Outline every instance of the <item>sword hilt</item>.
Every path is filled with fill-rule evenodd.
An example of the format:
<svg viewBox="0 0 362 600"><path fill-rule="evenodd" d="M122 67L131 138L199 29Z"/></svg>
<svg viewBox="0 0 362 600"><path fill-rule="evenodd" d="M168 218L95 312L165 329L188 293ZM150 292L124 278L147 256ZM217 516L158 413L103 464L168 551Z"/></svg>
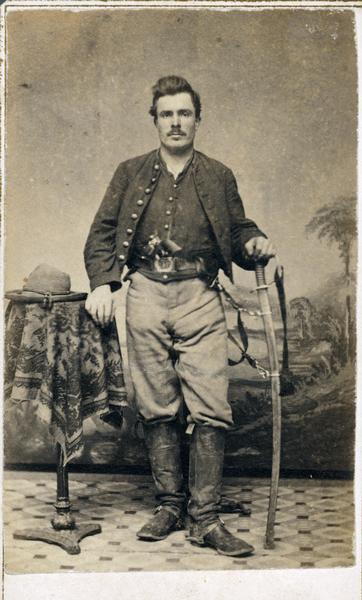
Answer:
<svg viewBox="0 0 362 600"><path fill-rule="evenodd" d="M265 270L264 266L262 263L258 262L259 263L256 263L255 271L257 286L259 286L266 285Z"/></svg>

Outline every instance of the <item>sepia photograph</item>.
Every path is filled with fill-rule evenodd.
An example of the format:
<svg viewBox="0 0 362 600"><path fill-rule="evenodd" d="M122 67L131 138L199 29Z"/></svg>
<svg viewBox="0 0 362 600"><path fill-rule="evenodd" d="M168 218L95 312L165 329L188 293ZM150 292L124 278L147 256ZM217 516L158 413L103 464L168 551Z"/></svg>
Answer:
<svg viewBox="0 0 362 600"><path fill-rule="evenodd" d="M2 137L3 279L3 501L4 567L6 576L29 575L116 574L164 576L201 573L220 576L216 598L229 598L227 578L296 571L316 577L327 569L342 575L355 567L358 559L356 515L357 339L357 153L358 109L357 12L350 2L339 8L318 2L312 11L301 2L282 7L250 2L40 2L9 0L2 5L3 83Z"/></svg>

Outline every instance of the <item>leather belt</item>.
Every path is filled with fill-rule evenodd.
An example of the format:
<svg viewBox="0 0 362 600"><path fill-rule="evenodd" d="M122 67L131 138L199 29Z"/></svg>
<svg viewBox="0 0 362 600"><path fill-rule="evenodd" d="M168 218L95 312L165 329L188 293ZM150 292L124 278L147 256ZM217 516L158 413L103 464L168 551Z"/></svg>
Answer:
<svg viewBox="0 0 362 600"><path fill-rule="evenodd" d="M148 258L144 259L139 258L135 263L136 267L159 273L175 273L185 271L196 274L201 274L205 273L205 266L204 261L201 257L191 261L177 256L163 256L152 259Z"/></svg>

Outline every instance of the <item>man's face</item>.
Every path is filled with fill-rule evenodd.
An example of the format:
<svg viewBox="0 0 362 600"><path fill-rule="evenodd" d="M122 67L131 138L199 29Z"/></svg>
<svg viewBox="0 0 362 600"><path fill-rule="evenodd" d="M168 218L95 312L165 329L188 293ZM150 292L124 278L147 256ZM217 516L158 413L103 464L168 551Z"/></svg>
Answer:
<svg viewBox="0 0 362 600"><path fill-rule="evenodd" d="M164 146L170 153L181 153L193 146L194 139L199 123L195 115L195 109L190 94L185 92L173 95L167 95L158 99L157 104L157 119L155 124L159 135L161 146Z"/></svg>

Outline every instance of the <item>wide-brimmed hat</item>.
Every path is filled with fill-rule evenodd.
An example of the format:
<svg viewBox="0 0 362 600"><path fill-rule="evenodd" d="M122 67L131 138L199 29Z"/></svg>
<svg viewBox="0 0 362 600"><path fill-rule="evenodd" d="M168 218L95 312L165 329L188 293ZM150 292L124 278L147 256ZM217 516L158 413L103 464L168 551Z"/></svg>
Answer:
<svg viewBox="0 0 362 600"><path fill-rule="evenodd" d="M86 298L87 294L83 292L77 292L71 291L71 280L69 275L52 266L45 264L40 264L29 275L22 289L12 290L5 293L5 298L20 302L40 302L45 306L49 306L54 302L82 300Z"/></svg>

